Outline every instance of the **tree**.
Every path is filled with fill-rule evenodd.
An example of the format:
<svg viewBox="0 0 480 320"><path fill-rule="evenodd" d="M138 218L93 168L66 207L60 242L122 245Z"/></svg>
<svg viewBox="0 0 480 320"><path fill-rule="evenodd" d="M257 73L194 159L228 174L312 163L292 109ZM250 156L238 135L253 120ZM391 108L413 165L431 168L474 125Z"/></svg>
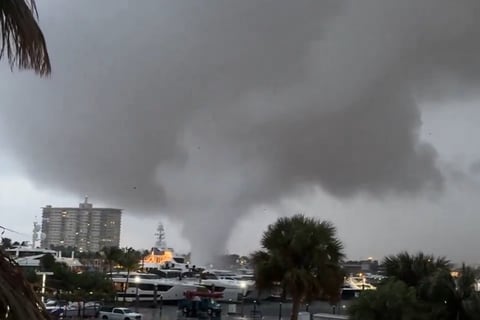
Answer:
<svg viewBox="0 0 480 320"><path fill-rule="evenodd" d="M123 294L123 302L125 302L126 291L128 286L130 274L131 271L137 269L141 258L141 254L137 251L130 247L129 248L125 248L121 256L120 257L119 262L122 267L126 269L127 273L126 281Z"/></svg>
<svg viewBox="0 0 480 320"><path fill-rule="evenodd" d="M45 39L41 30L37 22L38 14L34 0L2 0L0 3L0 26L2 39L0 53L0 59L6 55L11 67L17 66L20 69L32 69L42 76L51 73L51 67Z"/></svg>
<svg viewBox="0 0 480 320"><path fill-rule="evenodd" d="M43 270L50 271L54 268L56 261L54 256L49 253L47 253L40 258L40 265Z"/></svg>
<svg viewBox="0 0 480 320"><path fill-rule="evenodd" d="M142 250L139 251L139 252L141 259L141 269L143 273L145 270L145 258L149 255L151 251L146 249Z"/></svg>
<svg viewBox="0 0 480 320"><path fill-rule="evenodd" d="M278 282L292 298L292 311L291 320L296 320L298 315L301 302L324 296L333 300L338 299L343 281L343 275L340 264L344 256L342 243L336 236L336 229L330 222L313 219L298 214L291 217L285 217L278 219L276 223L269 226L263 235L261 243L263 249L254 253L252 259L255 270L256 285L259 291L270 289Z"/></svg>
<svg viewBox="0 0 480 320"><path fill-rule="evenodd" d="M404 282L409 286L417 287L424 280L430 277L438 271L441 270L448 271L450 263L445 257L440 257L436 258L432 255L427 255L421 252L415 255L411 255L407 252L402 252L396 255L392 255L388 256L384 259L383 264L387 277L393 277Z"/></svg>
<svg viewBox="0 0 480 320"><path fill-rule="evenodd" d="M3 249L8 249L12 247L12 240L9 238L2 238L1 241L0 247Z"/></svg>
<svg viewBox="0 0 480 320"><path fill-rule="evenodd" d="M40 279L40 278L36 273L34 270L30 269L25 272L25 279L31 284L36 284Z"/></svg>
<svg viewBox="0 0 480 320"><path fill-rule="evenodd" d="M471 298L466 301L464 301L463 306L466 313L466 314L470 316L470 319L475 319L475 315L479 315L480 313L480 296L478 293L474 295Z"/></svg>
<svg viewBox="0 0 480 320"><path fill-rule="evenodd" d="M104 274L99 272L82 272L84 273L75 274L72 280L75 288L77 288L77 292L81 297L85 297L88 294L91 299L95 296L102 297L110 297L114 295L112 283L110 279L106 278ZM89 293L92 292L92 294Z"/></svg>
<svg viewBox="0 0 480 320"><path fill-rule="evenodd" d="M390 280L375 290L367 290L361 293L360 297L352 302L348 310L349 315L351 320L416 320L424 319L425 315L422 311L420 302L417 300L415 288L407 286L403 281L395 280Z"/></svg>
<svg viewBox="0 0 480 320"><path fill-rule="evenodd" d="M113 267L113 263L119 262L121 257L123 253L121 249L117 247L103 247L102 252L108 264L109 268L110 277L112 280Z"/></svg>
<svg viewBox="0 0 480 320"><path fill-rule="evenodd" d="M477 311L480 310L479 295L475 290L476 274L473 269L467 266L463 265L458 278L454 279L449 271L441 270L438 271L418 287L418 296L430 306L431 319L460 320L478 319L478 315Z"/></svg>
<svg viewBox="0 0 480 320"><path fill-rule="evenodd" d="M388 283L390 287L386 285L380 286L376 292L365 292L361 297L350 309L352 315L358 315L357 319L383 319L377 315L389 315L385 319L393 319L394 315L399 313L398 305L384 302L390 299L406 302L393 295L391 281L401 283L416 295L418 302L417 306L421 306L421 313L417 309L416 315L422 315L423 319L440 320L466 320L477 319L480 308L480 301L479 294L475 291L476 275L473 269L464 265L460 272L461 276L456 279L451 276L448 259L442 257L438 258L420 253L416 255L411 255L405 252L385 258L384 265L387 274L391 279ZM376 316L365 317L365 309ZM406 311L414 304L407 304ZM396 285L397 289L402 292L400 285ZM410 314L404 319L411 319Z"/></svg>
<svg viewBox="0 0 480 320"><path fill-rule="evenodd" d="M63 289L62 298L73 299L83 298L88 294L90 299L94 297L101 297L103 298L111 296L113 292L113 288L111 280L105 277L105 273L95 272L86 272L78 273L74 272L64 263L56 262L54 257L50 254L46 254L40 258L41 269L53 272L52 276L48 278L48 283L49 287L54 288L59 292Z"/></svg>
<svg viewBox="0 0 480 320"><path fill-rule="evenodd" d="M75 275L71 270L65 263L55 262L52 267L49 271L53 271L53 276L48 279L48 282L50 286L58 290L71 291L75 289L74 279Z"/></svg>
<svg viewBox="0 0 480 320"><path fill-rule="evenodd" d="M0 319L7 319L18 320L27 319L46 320L50 318L43 305L33 290L31 286L27 281L20 267L12 260L5 256L0 249Z"/></svg>

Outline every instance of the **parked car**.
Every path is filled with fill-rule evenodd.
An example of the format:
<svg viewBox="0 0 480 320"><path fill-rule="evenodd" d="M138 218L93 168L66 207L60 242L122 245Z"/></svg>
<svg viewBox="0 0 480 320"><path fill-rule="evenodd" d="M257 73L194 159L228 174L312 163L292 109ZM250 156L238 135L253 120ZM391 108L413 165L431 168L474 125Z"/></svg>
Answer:
<svg viewBox="0 0 480 320"><path fill-rule="evenodd" d="M199 317L205 315L217 318L221 316L221 305L214 300L216 298L220 298L222 293L197 292L187 291L185 295L185 299L181 300L178 305L179 309L185 317Z"/></svg>
<svg viewBox="0 0 480 320"><path fill-rule="evenodd" d="M101 303L97 302L89 302L81 303L79 304L74 302L69 305L65 308L64 307L63 317L85 317L83 318L91 317L97 317L101 308Z"/></svg>
<svg viewBox="0 0 480 320"><path fill-rule="evenodd" d="M48 313L54 318L67 318L78 317L89 318L98 316L99 311L101 307L101 303L92 301L90 302L69 302L62 300L51 300L53 299L45 301L45 307Z"/></svg>

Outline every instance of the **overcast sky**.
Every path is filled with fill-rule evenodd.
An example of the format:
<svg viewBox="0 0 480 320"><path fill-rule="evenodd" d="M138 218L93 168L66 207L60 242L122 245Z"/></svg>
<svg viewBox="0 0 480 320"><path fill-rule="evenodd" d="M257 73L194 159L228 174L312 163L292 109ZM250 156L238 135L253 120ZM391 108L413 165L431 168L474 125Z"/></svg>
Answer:
<svg viewBox="0 0 480 320"><path fill-rule="evenodd" d="M165 223L168 244L180 251L192 250L197 258L224 251L246 254L257 248L262 231L279 216L302 213L335 222L349 258L378 257L403 250L420 250L450 257L454 261L480 262L476 244L479 240L480 164L478 89L480 82L480 2L472 0L414 0L236 1L214 0L184 1L66 1L43 0L39 5L40 22L46 36L53 65L52 77L40 80L31 72L11 72L5 62L0 66L0 148L0 196L1 224L27 235L4 234L13 238L28 238L35 218L45 204L75 206L88 194L94 205L124 208L121 244L144 248L152 247L157 222Z"/></svg>

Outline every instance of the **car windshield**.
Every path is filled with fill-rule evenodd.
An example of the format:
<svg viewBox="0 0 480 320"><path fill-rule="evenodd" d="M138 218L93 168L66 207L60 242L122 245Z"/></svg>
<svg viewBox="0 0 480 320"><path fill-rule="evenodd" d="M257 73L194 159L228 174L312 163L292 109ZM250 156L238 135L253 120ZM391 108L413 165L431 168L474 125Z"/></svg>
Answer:
<svg viewBox="0 0 480 320"><path fill-rule="evenodd" d="M133 313L133 311L129 309L123 309L123 312L126 313Z"/></svg>

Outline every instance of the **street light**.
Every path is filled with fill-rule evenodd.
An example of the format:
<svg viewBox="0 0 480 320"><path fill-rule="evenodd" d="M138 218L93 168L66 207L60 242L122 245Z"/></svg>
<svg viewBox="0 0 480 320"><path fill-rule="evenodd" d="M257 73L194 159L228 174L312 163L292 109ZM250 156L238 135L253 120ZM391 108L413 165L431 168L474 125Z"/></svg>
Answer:
<svg viewBox="0 0 480 320"><path fill-rule="evenodd" d="M281 320L282 318L282 303L280 300L279 305L279 309L278 320Z"/></svg>
<svg viewBox="0 0 480 320"><path fill-rule="evenodd" d="M46 276L48 275L52 275L55 273L51 272L36 272L37 275L41 275L42 277L42 281L41 294L42 302L45 302L45 296L46 280Z"/></svg>
<svg viewBox="0 0 480 320"><path fill-rule="evenodd" d="M136 298L135 311L138 312L139 302L139 291L138 291L139 289L140 277L138 276L137 275L134 279L136 286Z"/></svg>

